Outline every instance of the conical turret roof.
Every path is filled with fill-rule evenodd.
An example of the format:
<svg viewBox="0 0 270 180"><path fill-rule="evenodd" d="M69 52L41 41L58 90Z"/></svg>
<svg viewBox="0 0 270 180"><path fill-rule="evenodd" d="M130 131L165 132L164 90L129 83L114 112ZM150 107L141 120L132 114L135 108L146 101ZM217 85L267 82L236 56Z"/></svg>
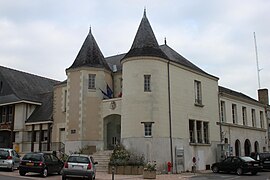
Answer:
<svg viewBox="0 0 270 180"><path fill-rule="evenodd" d="M168 58L165 54L159 47L158 43L155 36L150 24L146 16L146 10L144 10L144 14L138 29L134 40L131 48L128 53L127 53L123 59L125 58L139 56L150 56L159 57L163 58L168 59Z"/></svg>
<svg viewBox="0 0 270 180"><path fill-rule="evenodd" d="M86 38L75 60L71 66L67 69L71 69L85 66L88 67L104 68L108 70L110 70L110 69L106 61L95 40L93 35L92 34L91 29L90 27L89 33Z"/></svg>

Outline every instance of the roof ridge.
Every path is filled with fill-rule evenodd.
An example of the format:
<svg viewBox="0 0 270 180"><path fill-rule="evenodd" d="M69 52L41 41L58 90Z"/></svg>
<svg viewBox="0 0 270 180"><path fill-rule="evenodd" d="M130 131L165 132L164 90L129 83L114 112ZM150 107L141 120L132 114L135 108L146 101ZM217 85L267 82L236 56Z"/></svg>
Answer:
<svg viewBox="0 0 270 180"><path fill-rule="evenodd" d="M24 72L24 71L11 68L5 66L1 66L0 64L0 68L2 68L13 71L25 74L37 77L49 80L55 81L57 84L57 82L61 82L61 81L50 78L49 78L39 75L28 72Z"/></svg>

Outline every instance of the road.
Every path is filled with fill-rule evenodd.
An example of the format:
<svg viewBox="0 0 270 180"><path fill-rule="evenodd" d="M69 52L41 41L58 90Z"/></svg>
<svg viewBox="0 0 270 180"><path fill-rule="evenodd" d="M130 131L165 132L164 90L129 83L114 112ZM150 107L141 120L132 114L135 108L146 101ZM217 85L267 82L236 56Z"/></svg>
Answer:
<svg viewBox="0 0 270 180"><path fill-rule="evenodd" d="M189 173L176 174L168 175L157 175L157 180L211 180L270 180L270 171L266 172L259 172L257 175L245 174L241 176L237 176L236 174L214 173L211 172L211 171L207 171L203 173L195 173L197 174ZM49 176L45 178L40 177L39 174L29 173L25 176L20 176L17 169L13 172L3 171L5 170L0 170L0 180L34 180L32 179L39 180L61 180L61 175L54 174ZM142 175L115 175L115 180L143 180ZM112 174L102 173L101 172L97 174L96 180L111 180L112 178Z"/></svg>

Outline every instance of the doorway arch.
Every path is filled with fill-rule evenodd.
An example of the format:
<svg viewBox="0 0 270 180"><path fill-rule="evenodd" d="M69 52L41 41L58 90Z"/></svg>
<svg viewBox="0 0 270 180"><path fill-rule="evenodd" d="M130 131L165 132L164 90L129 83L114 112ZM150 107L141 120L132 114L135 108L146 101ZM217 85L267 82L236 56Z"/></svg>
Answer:
<svg viewBox="0 0 270 180"><path fill-rule="evenodd" d="M244 145L245 152L245 156L249 156L251 152L251 144L249 140L250 139L246 139Z"/></svg>
<svg viewBox="0 0 270 180"><path fill-rule="evenodd" d="M235 142L235 156L240 156L241 154L241 148L240 141L237 139Z"/></svg>
<svg viewBox="0 0 270 180"><path fill-rule="evenodd" d="M103 126L104 132L104 145L105 149L110 150L112 150L115 146L115 145L120 143L121 141L121 116L117 114L111 114L113 115L106 116L104 119L104 128Z"/></svg>

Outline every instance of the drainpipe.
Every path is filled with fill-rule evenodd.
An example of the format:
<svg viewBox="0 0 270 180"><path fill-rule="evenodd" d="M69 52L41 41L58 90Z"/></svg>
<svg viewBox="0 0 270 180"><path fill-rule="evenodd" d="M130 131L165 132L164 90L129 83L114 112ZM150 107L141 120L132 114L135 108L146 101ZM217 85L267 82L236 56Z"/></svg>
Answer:
<svg viewBox="0 0 270 180"><path fill-rule="evenodd" d="M171 111L171 100L170 85L170 70L169 63L170 65L170 60L168 60L167 65L168 81L168 99L169 115L169 125L170 141L170 146L171 160L172 166L174 162L173 159L173 152L172 137L172 126Z"/></svg>
<svg viewBox="0 0 270 180"><path fill-rule="evenodd" d="M222 127L221 122L222 124L221 119L220 104L221 103L220 100L220 94L218 91L218 109L219 117L218 115L219 119L219 123L220 135L220 143L222 143L223 139L223 138L222 135L223 137L222 132Z"/></svg>

